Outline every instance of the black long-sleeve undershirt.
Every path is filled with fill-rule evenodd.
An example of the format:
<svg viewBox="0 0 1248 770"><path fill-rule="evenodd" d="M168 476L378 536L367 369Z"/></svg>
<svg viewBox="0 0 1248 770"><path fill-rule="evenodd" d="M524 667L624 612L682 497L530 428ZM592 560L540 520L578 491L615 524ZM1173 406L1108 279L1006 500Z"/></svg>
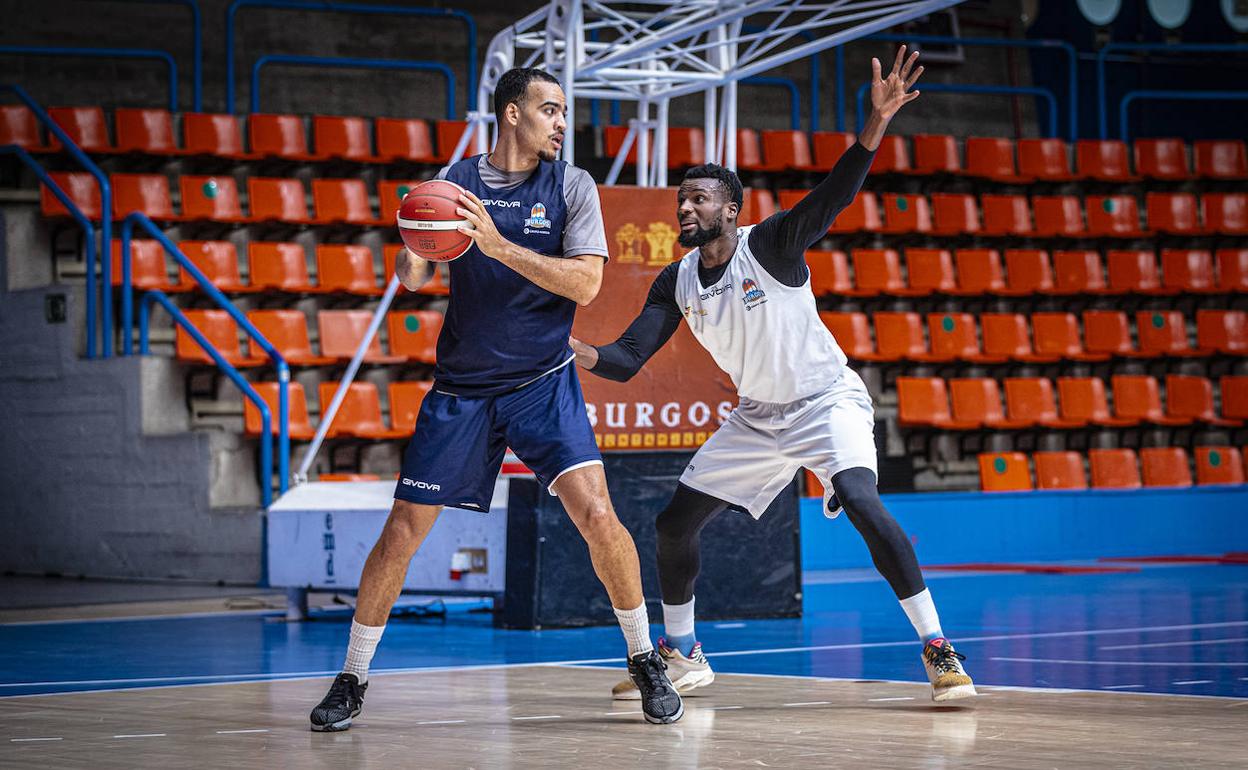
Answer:
<svg viewBox="0 0 1248 770"><path fill-rule="evenodd" d="M805 283L809 275L804 252L826 233L839 213L851 203L861 187L875 154L856 142L844 154L828 175L790 210L778 212L754 227L749 233L749 246L752 254L769 275L788 286L797 287ZM616 342L597 347L599 360L591 372L614 381L626 381L636 374L651 356L669 340L680 324L682 312L676 300L676 281L680 262L676 261L663 269L653 282L642 310ZM710 269L699 264L699 278L703 287L718 283L730 261Z"/></svg>

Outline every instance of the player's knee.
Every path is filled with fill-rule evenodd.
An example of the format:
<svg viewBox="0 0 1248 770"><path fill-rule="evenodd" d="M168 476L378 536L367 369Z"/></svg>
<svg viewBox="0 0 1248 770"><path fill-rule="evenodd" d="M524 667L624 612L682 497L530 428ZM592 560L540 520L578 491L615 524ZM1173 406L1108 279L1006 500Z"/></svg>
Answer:
<svg viewBox="0 0 1248 770"><path fill-rule="evenodd" d="M590 540L605 536L619 524L616 514L610 503L604 500L595 500L584 507L574 519L578 527L586 539Z"/></svg>
<svg viewBox="0 0 1248 770"><path fill-rule="evenodd" d="M423 527L421 520L422 511L419 506L401 501L396 501L384 527L380 541L383 546L389 550L400 551L414 549L420 540Z"/></svg>
<svg viewBox="0 0 1248 770"><path fill-rule="evenodd" d="M677 541L685 537L688 529L683 516L671 508L667 508L656 517L655 524L656 535L658 540L672 542Z"/></svg>
<svg viewBox="0 0 1248 770"><path fill-rule="evenodd" d="M867 468L854 468L839 473L833 480L834 489L837 499L849 515L856 519L869 519L884 509L876 487L874 474Z"/></svg>

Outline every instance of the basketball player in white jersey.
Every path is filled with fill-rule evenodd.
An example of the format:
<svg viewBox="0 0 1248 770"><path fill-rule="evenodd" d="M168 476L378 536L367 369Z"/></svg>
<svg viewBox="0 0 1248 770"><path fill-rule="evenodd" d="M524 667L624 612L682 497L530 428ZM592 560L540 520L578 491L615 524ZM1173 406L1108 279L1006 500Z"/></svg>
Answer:
<svg viewBox="0 0 1248 770"><path fill-rule="evenodd" d="M699 533L708 521L733 504L758 518L801 467L809 468L824 485L826 514L834 518L843 508L869 547L875 565L890 584L923 643L922 659L937 702L976 694L973 684L944 633L910 541L879 499L872 402L864 384L818 316L803 252L824 236L839 212L853 202L892 116L920 93L911 89L924 68L915 66L917 51L906 59L903 45L887 78L882 77L879 60L873 59L872 114L857 140L827 177L790 211L783 211L752 227L736 225L744 194L735 173L713 164L690 169L677 192L681 246L694 249L659 274L638 317L614 344L595 347L572 339L579 366L619 382L631 378L677 329L682 315L690 330L737 386L740 404L699 451L681 477L674 498L656 520L659 571L666 637L659 644L672 681L681 693L710 683L715 678L695 636L693 586L700 567ZM616 699L638 698L632 682L623 682L614 689Z"/></svg>

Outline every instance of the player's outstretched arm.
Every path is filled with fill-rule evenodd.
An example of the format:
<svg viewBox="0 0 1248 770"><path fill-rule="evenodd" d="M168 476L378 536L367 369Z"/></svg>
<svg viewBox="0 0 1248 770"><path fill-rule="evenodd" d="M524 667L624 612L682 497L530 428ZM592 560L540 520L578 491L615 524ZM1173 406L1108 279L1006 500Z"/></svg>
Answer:
<svg viewBox="0 0 1248 770"><path fill-rule="evenodd" d="M576 363L586 370L610 380L623 382L632 378L644 365L670 338L680 324L682 316L675 300L675 281L679 263L674 263L661 272L652 285L640 313L617 340L607 345L593 346L574 338L568 340L576 358Z"/></svg>
<svg viewBox="0 0 1248 770"><path fill-rule="evenodd" d="M886 78L882 76L882 67L878 58L871 59L873 74L871 88L872 112L858 137L860 143L869 150L874 151L878 148L889 123L902 106L918 98L921 92L909 90L916 84L924 69L922 66L914 67L920 55L917 50L906 58L906 45L898 49L892 69Z"/></svg>
<svg viewBox="0 0 1248 770"><path fill-rule="evenodd" d="M471 223L472 227L459 226L458 231L472 238L477 246L484 254L501 262L546 290L574 301L584 307L596 297L601 285L605 259L595 255L586 255L563 258L546 256L520 246L503 237L482 203L473 193L466 191L460 198L461 205L456 211Z"/></svg>
<svg viewBox="0 0 1248 770"><path fill-rule="evenodd" d="M404 287L409 291L416 291L432 277L432 265L429 261L411 253L405 248L400 250L396 258L395 271Z"/></svg>

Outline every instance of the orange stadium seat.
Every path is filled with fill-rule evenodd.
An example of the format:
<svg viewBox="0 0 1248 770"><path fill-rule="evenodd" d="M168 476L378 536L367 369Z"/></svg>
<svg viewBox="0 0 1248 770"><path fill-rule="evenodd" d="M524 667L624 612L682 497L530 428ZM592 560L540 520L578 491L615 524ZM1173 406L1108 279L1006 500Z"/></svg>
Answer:
<svg viewBox="0 0 1248 770"><path fill-rule="evenodd" d="M868 174L911 173L911 166L909 154L905 139L901 135L887 134L881 140Z"/></svg>
<svg viewBox="0 0 1248 770"><path fill-rule="evenodd" d="M114 218L119 220L124 218L134 211L139 211L155 221L173 221L180 218L174 213L167 178L162 174L112 174L109 181L112 188Z"/></svg>
<svg viewBox="0 0 1248 770"><path fill-rule="evenodd" d="M854 287L853 296L877 296L881 294L905 296L906 292L906 285L901 273L899 253L892 249L854 249L852 253L854 272Z"/></svg>
<svg viewBox="0 0 1248 770"><path fill-rule="evenodd" d="M1189 341L1185 317L1180 311L1144 310L1136 312L1137 335L1140 352L1144 355L1182 357L1207 356L1206 352L1192 348Z"/></svg>
<svg viewBox="0 0 1248 770"><path fill-rule="evenodd" d="M1039 312L1030 316L1033 329L1035 350L1039 356L1054 356L1062 360L1092 362L1108 360L1109 356L1103 353L1094 353L1086 351L1082 340L1078 320L1074 314L1063 312Z"/></svg>
<svg viewBox="0 0 1248 770"><path fill-rule="evenodd" d="M1162 287L1158 269L1156 255L1150 250L1119 250L1106 251L1106 259L1109 290L1114 293L1125 293L1158 295L1173 293Z"/></svg>
<svg viewBox="0 0 1248 770"><path fill-rule="evenodd" d="M1006 378L1004 384L1008 419L1017 423L1024 422L1048 428L1079 428L1088 426L1086 422L1077 420L1067 420L1059 417L1052 383L1047 378L1023 377Z"/></svg>
<svg viewBox="0 0 1248 770"><path fill-rule="evenodd" d="M761 142L757 131L749 128L738 128L736 134L736 157L738 168L748 171L776 171L781 169L771 168L764 160L762 153Z"/></svg>
<svg viewBox="0 0 1248 770"><path fill-rule="evenodd" d="M804 132L793 130L763 130L761 133L764 155L769 165L776 168L803 171L816 170L812 160L810 144ZM705 141L703 133L700 129L689 129L697 132L697 138L699 142ZM704 144L698 151L699 163L704 162Z"/></svg>
<svg viewBox="0 0 1248 770"><path fill-rule="evenodd" d="M241 128L237 118L230 114L184 113L182 118L183 126L185 152L189 154L209 155L234 159L252 159L260 156L244 151Z"/></svg>
<svg viewBox="0 0 1248 770"><path fill-rule="evenodd" d="M1140 176L1152 179L1175 180L1185 180L1191 177L1184 140L1172 138L1160 138L1158 139L1137 139L1134 144L1135 169Z"/></svg>
<svg viewBox="0 0 1248 770"><path fill-rule="evenodd" d="M207 277L211 284L223 292L236 293L249 293L261 290L242 281L237 253L234 244L228 241L180 241L177 245L184 255ZM186 287L195 289L198 284L184 268L179 268L179 283Z"/></svg>
<svg viewBox="0 0 1248 770"><path fill-rule="evenodd" d="M860 191L851 203L836 218L827 232L837 234L864 231L879 231L881 227L881 219L875 195L868 191ZM781 209L790 209L807 194L809 190L779 190L779 204Z"/></svg>
<svg viewBox="0 0 1248 770"><path fill-rule="evenodd" d="M770 191L764 188L749 188L744 191L744 207L739 218L740 224L751 224L761 222L776 212L776 202Z"/></svg>
<svg viewBox="0 0 1248 770"><path fill-rule="evenodd" d="M978 336L975 317L968 313L929 313L926 318L930 343L930 354L917 353L905 356L913 360L926 361L947 362L956 360L979 363L995 363L1004 362L1005 358L986 355L981 348Z"/></svg>
<svg viewBox="0 0 1248 770"><path fill-rule="evenodd" d="M437 342L443 323L443 315L436 311L396 311L387 314L387 325L392 353L403 356L408 360L431 364L436 363L436 352Z"/></svg>
<svg viewBox="0 0 1248 770"><path fill-rule="evenodd" d="M1190 193L1170 193L1148 192L1146 196L1146 211L1149 230L1166 233L1193 235L1201 233L1201 228L1196 197Z"/></svg>
<svg viewBox="0 0 1248 770"><path fill-rule="evenodd" d="M1197 176L1220 179L1243 179L1248 177L1248 158L1245 151L1245 143L1241 140L1197 140L1194 144L1195 166Z"/></svg>
<svg viewBox="0 0 1248 770"><path fill-rule="evenodd" d="M307 201L304 187L300 179L268 178L252 176L247 181L251 219L257 221L278 221L301 224L312 224L307 215Z"/></svg>
<svg viewBox="0 0 1248 770"><path fill-rule="evenodd" d="M972 423L977 426L995 430L1027 429L1035 424L1030 420L1008 420L1002 408L1000 389L995 379L988 378L956 378L949 381L952 415L955 422L964 423Z"/></svg>
<svg viewBox="0 0 1248 770"><path fill-rule="evenodd" d="M1135 489L1141 486L1140 472L1136 453L1130 449L1089 449L1088 454L1093 488Z"/></svg>
<svg viewBox="0 0 1248 770"><path fill-rule="evenodd" d="M1124 143L1118 140L1077 140L1076 145L1076 162L1077 176L1083 179L1090 179L1104 181L1131 181L1135 179L1130 170L1127 147Z"/></svg>
<svg viewBox="0 0 1248 770"><path fill-rule="evenodd" d="M375 440L407 438L411 431L394 431L383 423L379 391L376 385L370 382L355 381L350 384L337 412L326 434L327 438L348 437ZM322 416L332 401L340 383L332 381L318 383L318 392Z"/></svg>
<svg viewBox="0 0 1248 770"><path fill-rule="evenodd" d="M309 420L306 395L302 385L296 382L290 382L288 386L288 434L291 440L309 441L314 437L315 432ZM279 418L280 386L275 382L252 382L252 386L269 408L271 420L271 431L274 436L278 435L280 428ZM247 436L260 436L263 428L260 412L250 399L244 398L244 429Z"/></svg>
<svg viewBox="0 0 1248 770"><path fill-rule="evenodd" d="M252 286L262 289L268 289L296 293L304 293L316 291L316 287L310 283L305 251L301 245L296 243L249 241L248 246L249 278Z"/></svg>
<svg viewBox="0 0 1248 770"><path fill-rule="evenodd" d="M881 232L895 234L904 233L923 233L930 232L932 228L931 214L927 199L921 195L910 195L894 193L885 193L881 195L884 206L884 222Z"/></svg>
<svg viewBox="0 0 1248 770"><path fill-rule="evenodd" d="M1024 177L1045 181L1065 181L1075 178L1071 173L1068 147L1063 140L1051 138L1040 139L1020 139L1018 143L1019 173Z"/></svg>
<svg viewBox="0 0 1248 770"><path fill-rule="evenodd" d="M101 107L50 107L47 112L54 122L61 127L73 142L84 152L108 153L113 151L114 147L109 137L104 113ZM50 144L53 149L60 149L60 143L54 136L50 136Z"/></svg>
<svg viewBox="0 0 1248 770"><path fill-rule="evenodd" d="M1221 248L1216 251L1215 258L1217 263L1218 287L1222 292L1248 293L1248 248Z"/></svg>
<svg viewBox="0 0 1248 770"><path fill-rule="evenodd" d="M1210 251L1201 249L1163 249L1161 255L1163 287L1181 293L1218 293L1220 290L1216 282L1213 255Z"/></svg>
<svg viewBox="0 0 1248 770"><path fill-rule="evenodd" d="M1205 351L1233 355L1248 355L1248 312L1240 310L1201 310L1196 311L1197 327L1197 348Z"/></svg>
<svg viewBox="0 0 1248 770"><path fill-rule="evenodd" d="M1131 195L1111 195L1107 196L1089 195L1086 200L1086 210L1088 231L1091 236L1139 237L1145 233L1140 227L1140 218L1136 198Z"/></svg>
<svg viewBox="0 0 1248 770"><path fill-rule="evenodd" d="M860 312L843 312L819 311L820 318L846 355L851 359L863 361L880 361L884 358L877 354L871 332L871 326L866 315Z"/></svg>
<svg viewBox="0 0 1248 770"><path fill-rule="evenodd" d="M388 386L388 391L390 406L391 427L393 431L408 434L412 432L422 404L425 397L432 388L433 383L428 381L392 381Z"/></svg>
<svg viewBox="0 0 1248 770"><path fill-rule="evenodd" d="M1200 446L1195 448L1196 481L1197 485L1222 484L1245 484L1245 472L1242 454L1239 449L1231 446Z"/></svg>
<svg viewBox="0 0 1248 770"><path fill-rule="evenodd" d="M172 115L167 109L117 108L114 112L116 139L116 151L121 152L138 152L161 155L181 155L174 133Z"/></svg>
<svg viewBox="0 0 1248 770"><path fill-rule="evenodd" d="M379 162L381 159L372 153L372 134L368 120L361 117L351 117L315 115L312 123L315 154L321 158L334 158L362 162Z"/></svg>
<svg viewBox="0 0 1248 770"><path fill-rule="evenodd" d="M1028 491L1034 489L1026 455L1019 452L1004 452L978 455L981 485L981 490L987 492L1016 491Z"/></svg>
<svg viewBox="0 0 1248 770"><path fill-rule="evenodd" d="M705 163L705 137L702 129L695 127L669 127L668 132L667 165L669 169L684 168ZM778 163L783 164L787 163L787 159L779 158ZM768 155L769 164L772 156Z"/></svg>
<svg viewBox="0 0 1248 770"><path fill-rule="evenodd" d="M1006 286L996 292L1004 296L1027 296L1035 294L1056 294L1053 268L1047 251L1036 249L1010 249L1005 251L1004 257L1006 266Z"/></svg>
<svg viewBox="0 0 1248 770"><path fill-rule="evenodd" d="M1057 379L1061 419L1104 427L1127 427L1137 425L1140 420L1111 416L1108 404L1104 383L1100 378L1074 377L1062 377Z"/></svg>
<svg viewBox="0 0 1248 770"><path fill-rule="evenodd" d="M825 296L830 294L857 295L850 277L848 259L843 251L808 249L805 254L807 264L809 269L812 291L817 296Z"/></svg>
<svg viewBox="0 0 1248 770"><path fill-rule="evenodd" d="M455 120L437 120L435 126L435 133L437 141L437 160L441 163L447 163L468 126L467 121ZM479 125L465 147L464 158L476 154L475 145L475 137L485 131L488 144L488 127L483 127Z"/></svg>
<svg viewBox="0 0 1248 770"><path fill-rule="evenodd" d="M0 146L14 144L30 151L40 151L45 150L46 146L40 133L40 127L38 121L30 109L22 105L0 105Z"/></svg>
<svg viewBox="0 0 1248 770"><path fill-rule="evenodd" d="M968 194L952 193L932 193L931 200L934 218L933 233L941 235L973 234L980 231L979 213L974 197Z"/></svg>
<svg viewBox="0 0 1248 770"><path fill-rule="evenodd" d="M188 309L183 311L190 323L213 345L226 361L237 367L258 366L266 360L244 356L241 349L237 324L226 311L213 309L203 310ZM182 326L178 323L175 338L175 355L178 360L187 363L215 365L211 357Z"/></svg>
<svg viewBox="0 0 1248 770"><path fill-rule="evenodd" d="M378 182L379 222L385 224L393 223L403 199L412 188L419 184L420 180L382 180Z"/></svg>
<svg viewBox="0 0 1248 770"><path fill-rule="evenodd" d="M1215 412L1212 381L1205 377L1187 375L1167 374L1166 379L1166 412L1169 417L1221 427L1238 427L1243 424L1237 420L1230 420L1219 417Z"/></svg>
<svg viewBox="0 0 1248 770"><path fill-rule="evenodd" d="M957 288L949 292L957 296L979 296L1000 293L1005 287L1004 276L999 252L994 249L957 249L954 254L956 266Z"/></svg>
<svg viewBox="0 0 1248 770"><path fill-rule="evenodd" d="M983 214L983 233L989 235L1027 235L1033 232L1031 213L1028 199L1021 195L985 195L980 197Z"/></svg>
<svg viewBox="0 0 1248 770"><path fill-rule="evenodd" d="M1103 268L1099 253L1092 250L1056 250L1052 253L1054 276L1054 293L1062 295L1089 294L1101 294L1107 291Z"/></svg>
<svg viewBox="0 0 1248 770"><path fill-rule="evenodd" d="M606 125L603 130L604 149L609 159L613 159L618 155L628 131L628 126ZM635 139L626 158L626 163L632 164L636 162L637 143ZM459 136L452 140L452 149ZM441 132L438 138L441 142ZM446 154L449 158L449 149ZM445 158L440 159L445 163ZM460 131L462 132L462 125Z"/></svg>
<svg viewBox="0 0 1248 770"><path fill-rule="evenodd" d="M1221 377L1219 381L1219 388L1221 399L1221 410L1224 418L1238 420L1248 420L1248 375L1227 375Z"/></svg>
<svg viewBox="0 0 1248 770"><path fill-rule="evenodd" d="M937 377L897 377L896 384L898 399L898 422L901 427L923 427L954 430L972 430L979 427L975 422L955 422L950 411L948 393L945 381Z"/></svg>
<svg viewBox="0 0 1248 770"><path fill-rule="evenodd" d="M373 252L369 247L360 245L340 244L317 244L315 252L317 267L317 283L318 291L328 293L338 292L366 296L380 296L384 289L378 285L374 267Z"/></svg>
<svg viewBox="0 0 1248 770"><path fill-rule="evenodd" d="M71 200L84 216L94 221L100 221L102 214L102 206L99 188L95 179L91 174L84 172L54 172L49 172L49 176ZM70 216L68 211L45 185L41 185L41 212L45 217L62 218Z"/></svg>
<svg viewBox="0 0 1248 770"><path fill-rule="evenodd" d="M1026 318L1022 314L1010 313L984 313L979 317L983 327L984 347L985 355L1002 360L1007 359L1021 362L1040 363L1049 363L1059 361L1061 356L1050 354L1040 354L1033 348Z"/></svg>
<svg viewBox="0 0 1248 770"><path fill-rule="evenodd" d="M1111 380L1115 415L1122 419L1128 419L1160 426L1178 426L1191 424L1192 420L1188 418L1170 417L1163 412L1158 381L1155 377L1147 375L1112 375Z"/></svg>
<svg viewBox="0 0 1248 770"><path fill-rule="evenodd" d="M1237 192L1235 193L1205 193L1202 198L1205 220L1205 232L1210 233L1219 233L1225 235L1248 235L1248 193Z"/></svg>
<svg viewBox="0 0 1248 770"><path fill-rule="evenodd" d="M197 176L187 175L179 177L179 187L181 198L182 218L188 220L202 220L235 223L249 222L242 212L237 186L234 178L228 175L214 176Z"/></svg>
<svg viewBox="0 0 1248 770"><path fill-rule="evenodd" d="M1007 138L969 137L965 141L966 161L966 175L981 177L1004 182L1022 181L1016 169L1013 141Z"/></svg>
<svg viewBox="0 0 1248 770"><path fill-rule="evenodd" d="M1086 349L1091 353L1123 357L1140 357L1140 353L1132 341L1130 326L1127 314L1123 311L1103 310L1085 310L1082 315Z"/></svg>
<svg viewBox="0 0 1248 770"><path fill-rule="evenodd" d="M1082 209L1078 198L1070 195L1059 195L1055 196L1033 196L1032 207L1035 223L1035 233L1039 236L1062 236L1069 237L1085 235L1085 229Z"/></svg>
<svg viewBox="0 0 1248 770"><path fill-rule="evenodd" d="M1141 449L1139 454L1142 472L1143 485L1147 487L1190 487L1193 483L1187 453L1182 447L1152 447Z"/></svg>
<svg viewBox="0 0 1248 770"><path fill-rule="evenodd" d="M248 119L248 128L251 152L259 156L283 158L289 160L305 161L316 160L316 157L309 152L305 125L302 117L289 114L251 114Z"/></svg>
<svg viewBox="0 0 1248 770"><path fill-rule="evenodd" d="M168 293L185 291L192 287L181 285L170 280L163 245L156 240L142 239L131 239L131 285L138 290L158 289ZM120 287L122 280L121 243L119 239L113 239L111 247L111 284Z"/></svg>
<svg viewBox="0 0 1248 770"><path fill-rule="evenodd" d="M879 360L890 361L906 360L924 362L939 360L950 360L932 356L929 352L920 317L916 312L876 312L872 316L876 340L876 348Z"/></svg>
<svg viewBox="0 0 1248 770"><path fill-rule="evenodd" d="M323 366L337 363L335 358L315 354L312 349L309 337L306 315L301 311L288 309L276 309L274 310L255 310L247 312L247 318L257 329L281 354L287 363L293 366Z"/></svg>
<svg viewBox="0 0 1248 770"><path fill-rule="evenodd" d="M831 170L840 158L857 140L853 134L842 132L831 132L817 131L812 133L811 144L814 161L814 170L826 172Z"/></svg>
<svg viewBox="0 0 1248 770"><path fill-rule="evenodd" d="M925 174L957 174L962 172L957 144L953 136L917 134L912 137L914 145L914 165L916 173Z"/></svg>
<svg viewBox="0 0 1248 770"><path fill-rule="evenodd" d="M1035 467L1037 489L1061 489L1080 490L1087 489L1088 483L1082 458L1076 451L1043 451L1032 454Z"/></svg>
<svg viewBox="0 0 1248 770"><path fill-rule="evenodd" d="M379 220L373 215L367 189L362 179L312 179L312 189L315 219L322 223L346 223L360 225L370 225L379 224Z"/></svg>
<svg viewBox="0 0 1248 770"><path fill-rule="evenodd" d="M379 117L374 119L378 160L383 162L404 161L419 163L434 163L433 143L428 123L419 119L400 119Z"/></svg>
<svg viewBox="0 0 1248 770"><path fill-rule="evenodd" d="M447 280L446 268L440 268L436 268L430 272L428 280L415 292L422 295L445 296L449 295L449 286ZM394 275L398 252L404 248L402 245L392 244L385 244L383 248L383 260L384 266L383 283L387 284Z"/></svg>
<svg viewBox="0 0 1248 770"><path fill-rule="evenodd" d="M323 355L332 357L340 361L347 361L351 360L364 337L371 320L372 312L368 310L320 310L317 314L321 351ZM402 363L407 359L403 356L383 354L381 347L380 334L376 334L372 339L363 359L365 363L383 364Z"/></svg>
<svg viewBox="0 0 1248 770"><path fill-rule="evenodd" d="M956 281L951 252L946 249L906 248L905 255L908 278L908 296L925 296L935 293L950 294L956 289Z"/></svg>

